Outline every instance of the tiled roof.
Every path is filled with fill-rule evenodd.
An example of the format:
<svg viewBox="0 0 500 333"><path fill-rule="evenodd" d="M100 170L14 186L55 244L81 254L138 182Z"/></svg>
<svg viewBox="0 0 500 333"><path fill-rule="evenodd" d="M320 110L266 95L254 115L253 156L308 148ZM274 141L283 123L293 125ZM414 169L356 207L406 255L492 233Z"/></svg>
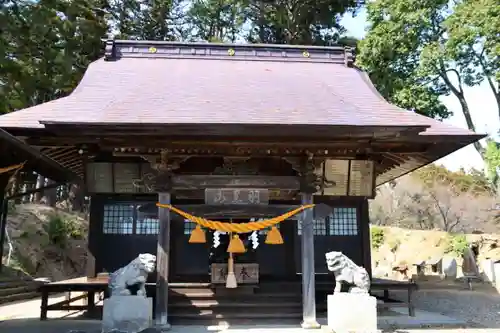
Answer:
<svg viewBox="0 0 500 333"><path fill-rule="evenodd" d="M108 45L105 58L92 63L75 91L67 97L1 116L0 128L43 128L45 122L54 122L122 124L140 123L145 124L277 124L380 126L429 126L423 135L469 135L473 133L397 107L386 102L376 91L365 73L352 66L351 54L342 48L323 48L295 46L196 44L115 41Z"/></svg>

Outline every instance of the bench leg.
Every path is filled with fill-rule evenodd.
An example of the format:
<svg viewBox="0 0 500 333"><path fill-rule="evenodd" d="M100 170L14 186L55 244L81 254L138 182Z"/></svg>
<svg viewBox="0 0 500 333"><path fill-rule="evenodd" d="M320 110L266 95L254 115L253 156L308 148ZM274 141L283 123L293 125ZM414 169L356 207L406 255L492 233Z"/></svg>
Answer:
<svg viewBox="0 0 500 333"><path fill-rule="evenodd" d="M412 295L413 291L411 290L409 290L408 293L408 306L409 316L414 317L415 317L415 309L412 302Z"/></svg>
<svg viewBox="0 0 500 333"><path fill-rule="evenodd" d="M41 306L40 319L41 320L43 321L47 319L47 313L48 301L48 297L49 295L47 290L42 290Z"/></svg>
<svg viewBox="0 0 500 333"><path fill-rule="evenodd" d="M95 299L95 292L93 291L89 291L87 294L87 310L89 314L93 314L94 313L96 308Z"/></svg>
<svg viewBox="0 0 500 333"><path fill-rule="evenodd" d="M389 290L387 289L384 290L383 298L384 302L388 302L389 300Z"/></svg>
<svg viewBox="0 0 500 333"><path fill-rule="evenodd" d="M69 307L71 304L69 302L71 299L71 291L68 291L67 293L66 291L65 300L68 301L68 305ZM65 310L69 312L71 310Z"/></svg>

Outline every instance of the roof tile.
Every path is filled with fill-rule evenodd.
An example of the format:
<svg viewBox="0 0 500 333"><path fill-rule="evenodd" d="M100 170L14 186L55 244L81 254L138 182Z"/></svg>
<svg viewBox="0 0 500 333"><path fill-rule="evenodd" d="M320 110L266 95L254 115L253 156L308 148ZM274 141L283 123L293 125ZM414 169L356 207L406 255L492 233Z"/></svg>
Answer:
<svg viewBox="0 0 500 333"><path fill-rule="evenodd" d="M125 57L115 61L99 60L91 64L79 85L70 96L5 115L0 117L0 127L43 128L41 122L124 123L188 124L215 123L262 124L301 124L330 125L401 126L428 125L425 135L468 135L474 133L397 107L387 102L378 94L365 73L355 68L351 68L338 63L252 60L159 58L143 58Z"/></svg>

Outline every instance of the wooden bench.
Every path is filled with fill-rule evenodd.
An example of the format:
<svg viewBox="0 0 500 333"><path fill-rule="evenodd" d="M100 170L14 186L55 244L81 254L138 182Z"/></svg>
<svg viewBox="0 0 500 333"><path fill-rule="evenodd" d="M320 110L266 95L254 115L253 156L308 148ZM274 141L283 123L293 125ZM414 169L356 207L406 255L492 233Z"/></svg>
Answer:
<svg viewBox="0 0 500 333"><path fill-rule="evenodd" d="M391 280L379 279L373 278L371 285L370 292L377 291L383 291L383 298L384 304L377 305L381 307L389 308L397 306L404 305L408 306L408 310L409 316L414 317L415 315L415 309L412 300L413 292L418 290L418 286L413 280L407 281L401 281ZM407 302L398 301L390 298L390 291L407 291Z"/></svg>
<svg viewBox="0 0 500 333"><path fill-rule="evenodd" d="M98 301L108 297L108 278L93 278L82 277L50 283L40 286L38 289L41 294L41 305L40 320L47 320L47 311L87 311L92 314L96 313L97 306L96 305ZM52 304L48 304L50 296L58 295L65 294L65 300L57 302ZM155 305L154 301L155 295L154 296L155 283L146 283L146 288L148 292L153 298L153 309ZM86 301L84 305L73 305L74 302L83 299ZM70 296L72 292L85 293L74 297ZM101 296L96 303L96 294Z"/></svg>
<svg viewBox="0 0 500 333"><path fill-rule="evenodd" d="M84 277L77 278L45 284L39 287L39 291L41 294L41 305L40 320L47 320L47 311L79 311L86 310L90 312L94 312L96 307L95 294L107 294L107 280L95 279L91 279ZM52 295L59 294L64 293L66 294L65 300L52 304L48 304L49 298ZM82 299L86 299L86 304L80 305L73 305L74 302ZM85 294L71 297L71 292L81 292Z"/></svg>

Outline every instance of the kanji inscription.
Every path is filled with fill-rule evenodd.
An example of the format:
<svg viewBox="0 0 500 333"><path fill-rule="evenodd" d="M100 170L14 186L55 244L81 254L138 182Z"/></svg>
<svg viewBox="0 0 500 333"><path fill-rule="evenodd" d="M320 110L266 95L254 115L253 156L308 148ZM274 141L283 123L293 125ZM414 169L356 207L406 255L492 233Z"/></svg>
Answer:
<svg viewBox="0 0 500 333"><path fill-rule="evenodd" d="M205 189L205 203L209 205L247 205L268 204L269 200L269 193L267 189Z"/></svg>

